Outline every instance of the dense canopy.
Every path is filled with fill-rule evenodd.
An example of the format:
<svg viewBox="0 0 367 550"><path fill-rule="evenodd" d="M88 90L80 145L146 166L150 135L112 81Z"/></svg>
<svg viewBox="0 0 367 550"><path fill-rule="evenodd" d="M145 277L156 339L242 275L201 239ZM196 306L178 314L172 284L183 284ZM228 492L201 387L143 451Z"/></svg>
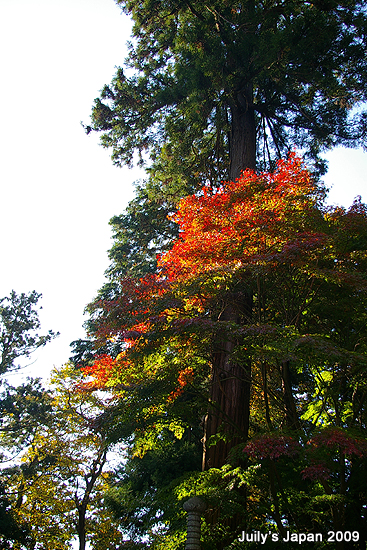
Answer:
<svg viewBox="0 0 367 550"><path fill-rule="evenodd" d="M365 445L366 293L367 207L358 200L348 209L326 207L324 196L299 158L292 154L287 161L280 161L274 173L247 171L236 181L216 186L205 185L200 192L181 201L175 217L181 233L169 251L159 258L159 273L141 278L122 278L114 299L98 299L90 307L94 341L106 351L120 342L120 353L99 355L84 371L93 377L88 387L112 388L118 400L116 433L134 433L130 461L153 454L159 441L170 433L183 446L194 433L196 454L203 436L203 469L239 467L251 481L245 515L237 501L230 521L225 510L215 512L216 524L231 530L233 538L239 528L269 529L273 521L280 533L285 533L283 517L294 528L314 529L320 519L331 529L358 528L351 516L363 516L364 488L357 498L354 478L364 469ZM335 504L330 505L331 516L324 507L317 522L315 505L322 496L335 495ZM219 505L210 494L204 474L196 480L196 489L208 495L214 508ZM297 521L290 502L300 493L298 506L311 508ZM229 543L225 536L215 541L219 549ZM231 499L245 498L240 490L231 494ZM270 502L266 488L270 482ZM364 533L364 522L357 526Z"/></svg>

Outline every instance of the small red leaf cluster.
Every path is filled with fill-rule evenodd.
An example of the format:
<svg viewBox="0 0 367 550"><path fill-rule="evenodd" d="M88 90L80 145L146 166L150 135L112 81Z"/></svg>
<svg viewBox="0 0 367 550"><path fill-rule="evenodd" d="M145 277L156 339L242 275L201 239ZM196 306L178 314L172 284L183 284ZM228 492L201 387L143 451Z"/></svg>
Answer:
<svg viewBox="0 0 367 550"><path fill-rule="evenodd" d="M302 479L308 479L312 481L326 481L330 478L331 472L329 468L323 463L315 463L307 467L302 470Z"/></svg>
<svg viewBox="0 0 367 550"><path fill-rule="evenodd" d="M314 448L320 449L321 448L325 448L331 451L336 450L340 451L343 455L350 456L354 455L359 458L367 455L367 441L362 439L355 438L349 435L340 428L333 427L324 430L309 440L308 444Z"/></svg>
<svg viewBox="0 0 367 550"><path fill-rule="evenodd" d="M250 458L258 460L270 459L275 460L281 457L294 457L299 454L311 464L302 470L302 478L314 481L327 481L331 475L331 468L336 465L332 459L330 463L331 455L337 454L350 459L367 457L367 441L363 439L353 437L340 428L331 427L325 429L307 441L307 445L302 445L291 436L278 434L269 434L253 438L245 447L244 451Z"/></svg>
<svg viewBox="0 0 367 550"><path fill-rule="evenodd" d="M95 358L93 365L87 366L82 369L86 376L91 375L93 376L93 381L87 382L83 384L83 388L92 390L97 389L103 388L108 382L111 378L111 376L116 365L112 357L106 354L103 354Z"/></svg>
<svg viewBox="0 0 367 550"><path fill-rule="evenodd" d="M172 392L171 393L168 398L169 402L173 401L179 396L183 393L184 389L185 386L193 381L193 369L190 367L188 367L180 371L177 381L178 382L178 386L176 390Z"/></svg>
<svg viewBox="0 0 367 550"><path fill-rule="evenodd" d="M340 428L330 427L317 434L307 442L309 448L306 453L310 458L311 464L302 470L302 475L303 479L309 479L313 481L326 481L331 477L332 468L336 463L331 458L338 455L344 461L346 456L351 461L356 458L361 458L367 456L367 441L359 438L353 437Z"/></svg>
<svg viewBox="0 0 367 550"><path fill-rule="evenodd" d="M248 443L244 449L244 451L249 457L262 460L268 458L273 460L283 456L294 456L298 454L301 448L301 446L296 440L289 436L273 434L269 434L254 438Z"/></svg>

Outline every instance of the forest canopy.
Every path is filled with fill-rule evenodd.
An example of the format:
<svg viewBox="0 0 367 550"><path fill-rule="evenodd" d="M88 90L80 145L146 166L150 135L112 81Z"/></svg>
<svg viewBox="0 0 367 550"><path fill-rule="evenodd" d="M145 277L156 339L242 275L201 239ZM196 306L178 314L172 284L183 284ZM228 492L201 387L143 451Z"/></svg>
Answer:
<svg viewBox="0 0 367 550"><path fill-rule="evenodd" d="M179 227L179 236L168 251L159 258L158 272L140 278L122 277L112 299L99 298L89 306L97 356L83 371L92 377L86 385L90 388L111 388L116 398L115 438L132 436L129 454L132 473L124 476L120 487L133 482L137 459L149 464L159 448L175 445L183 454L190 445L193 459L196 455L195 492L206 496L212 507L206 521L216 526L206 543L224 547L243 529L276 530L285 537L286 529L303 530L357 530L364 538L364 489L355 485L365 468L366 324L366 288L367 207L357 199L349 209L326 206L324 193L300 159L293 153L287 160L279 161L275 171L258 173L246 169L237 181L214 186L206 185L196 194L182 199L174 218ZM207 476L218 475L224 493L215 497ZM189 474L182 464L176 474L184 485L182 496L194 494L183 480ZM235 489L228 495L225 478L232 475ZM229 497L233 507L226 511L219 501ZM201 461L203 473L199 473L201 438L204 444ZM143 495L153 508L154 495ZM180 481L168 478L174 487Z"/></svg>

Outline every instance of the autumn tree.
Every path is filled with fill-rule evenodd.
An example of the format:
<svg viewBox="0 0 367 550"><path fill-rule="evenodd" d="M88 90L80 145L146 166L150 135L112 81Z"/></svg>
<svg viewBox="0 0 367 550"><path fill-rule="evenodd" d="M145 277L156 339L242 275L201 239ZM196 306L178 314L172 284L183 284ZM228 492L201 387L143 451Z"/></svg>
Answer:
<svg viewBox="0 0 367 550"><path fill-rule="evenodd" d="M365 98L365 66L364 45L367 18L361 2L348 0L341 2L311 4L297 1L284 3L278 2L212 3L204 6L199 2L118 2L133 19L133 41L125 69L119 68L109 87L105 86L95 103L88 131L100 131L103 146L112 148L112 159L117 164L131 164L137 152L142 160L148 159L148 180L137 189L137 195L124 214L112 220L116 241L110 253L112 264L108 272L110 280L99 294L106 299L118 295L120 275L141 275L156 270L156 253L165 252L177 234L177 228L166 220L166 214L173 214L181 197L197 191L205 181L216 188L223 178L235 182L245 168L273 168L275 160L295 146L302 147L307 158L314 159L316 171L323 171L320 155L325 149L338 145L356 146L365 143L365 115L361 106ZM251 291L243 280L227 297L221 315L223 322L239 324L245 317L251 325L254 303ZM249 407L248 384L236 375L224 406L236 425L241 415L239 404L244 400ZM229 363L234 341L219 341L212 358L220 370L236 368ZM289 394L288 365L283 365L284 393ZM211 466L222 466L225 452L211 458Z"/></svg>
<svg viewBox="0 0 367 550"><path fill-rule="evenodd" d="M82 379L80 372L67 365L61 369L52 371L52 388L46 391L49 405L46 416L38 418L38 423L34 424L31 438L18 460L2 470L1 476L12 513L20 525L27 526L28 547L49 550L55 550L71 546L73 539L77 537L80 550L84 550L89 539L94 541L93 548L114 548L122 539L122 533L106 513L103 498L111 473L108 469L107 454L111 446L106 437L107 421L103 426L101 418L106 407L102 399L82 390L80 384ZM21 541L18 546L14 543L14 548L23 548Z"/></svg>
<svg viewBox="0 0 367 550"><path fill-rule="evenodd" d="M0 370L2 389L0 396L0 459L4 466L22 451L32 441L34 428L44 420L49 410L50 403L38 380L29 379L26 383L16 388L8 384L4 377L8 373L19 370L25 364L21 360L28 359L35 350L45 345L58 335L50 329L46 335L41 335L37 332L40 328L39 313L37 307L41 295L35 291L18 294L13 290L10 295L0 300ZM8 488L3 478L1 482L2 504L0 511L0 536L1 542L5 547L13 541L20 541L25 544L28 539L28 530L25 524L18 524L15 519L10 501L7 495Z"/></svg>
<svg viewBox="0 0 367 550"><path fill-rule="evenodd" d="M159 445L164 429L185 431L189 425L186 403L192 412L196 409L196 422L206 412L204 468L213 465L208 461L246 466L243 450L248 437L255 450L258 434L267 433L277 449L271 459L294 456L289 441L309 441L327 426L340 430L347 449L339 459L338 481L325 497L334 502L330 524L335 530L344 526L351 509L346 493L353 487L355 473L363 468L364 446L357 441L365 438L365 324L367 225L367 208L357 199L350 209L325 207L323 194L299 159L292 154L288 160L279 163L275 172L258 174L248 169L238 180L217 186L206 185L200 192L182 200L174 217L180 228L180 236L169 251L160 257L160 274L120 280L118 293L110 299L96 300L90 308L96 345L107 351L109 343L124 343L124 350L115 357L104 353L85 369L95 377L95 387L111 387L120 398L122 413L136 420L131 452L143 455L153 445ZM288 501L272 461L267 482L263 476L256 497L249 502L259 504L255 517L264 519L256 527L268 527L271 520L282 529L282 517L296 528ZM319 501L321 480L299 464L293 469L314 482L315 502ZM251 317L242 308L240 292L250 292L253 300ZM233 403L224 398L239 388L249 396ZM218 353L228 352L228 341L232 346L228 363L215 360ZM267 461L266 450L250 451L248 456ZM274 509L263 497L268 493L268 482L273 501L281 503ZM219 549L236 535L233 530L227 540L212 542ZM229 303L237 318L223 316ZM242 528L250 520L242 511ZM305 520L306 529L310 529L310 515ZM265 470L249 469L263 475ZM322 474L322 464L314 470ZM362 515L362 499L357 512ZM357 459L350 460L348 451Z"/></svg>

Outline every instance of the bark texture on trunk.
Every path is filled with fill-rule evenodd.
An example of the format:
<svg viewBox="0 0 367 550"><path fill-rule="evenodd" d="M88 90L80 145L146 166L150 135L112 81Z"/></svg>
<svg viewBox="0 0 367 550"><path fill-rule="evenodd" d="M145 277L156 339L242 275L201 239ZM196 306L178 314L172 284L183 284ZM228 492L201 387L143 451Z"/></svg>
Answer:
<svg viewBox="0 0 367 550"><path fill-rule="evenodd" d="M232 360L231 355L235 347L239 343L238 339L227 336L216 343L219 350L214 353L210 397L210 407L206 420L203 455L203 469L219 468L225 464L232 448L247 439L249 425L251 374L251 363L237 363ZM237 304L230 302L225 309L220 317L220 321L233 321L238 324L251 314L252 306L252 295L238 296ZM220 433L223 437L214 445L209 446L210 437Z"/></svg>
<svg viewBox="0 0 367 550"><path fill-rule="evenodd" d="M213 358L213 366L210 396L210 408L205 422L203 460L203 469L208 469L212 467L219 468L224 465L232 448L240 443L245 441L248 435L249 421L251 375L251 362L238 364L234 362L231 356L233 350L238 343L235 338L219 336ZM253 107L253 88L251 82L233 95L230 101L231 121L230 144L230 160L229 179L233 181L240 176L242 171L247 168L256 169L256 132L255 115ZM219 320L232 321L238 324L247 324L251 322L252 312L252 294L248 292L240 295L229 297L228 303ZM219 432L224 434L225 438L218 441L216 445L208 446L209 438Z"/></svg>
<svg viewBox="0 0 367 550"><path fill-rule="evenodd" d="M247 168L255 170L256 166L256 127L255 114L253 106L253 93L252 86L250 83L242 90L238 92L231 102L230 108L231 112L230 154L230 161L229 180L233 181L240 176L242 171Z"/></svg>

